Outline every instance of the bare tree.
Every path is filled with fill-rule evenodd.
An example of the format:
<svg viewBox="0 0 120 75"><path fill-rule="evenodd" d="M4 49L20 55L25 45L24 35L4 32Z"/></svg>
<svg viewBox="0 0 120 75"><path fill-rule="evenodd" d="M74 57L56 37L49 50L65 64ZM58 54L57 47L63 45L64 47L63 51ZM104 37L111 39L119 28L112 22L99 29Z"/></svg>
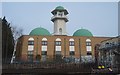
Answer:
<svg viewBox="0 0 120 75"><path fill-rule="evenodd" d="M23 29L19 28L15 27L17 26L12 26L11 30L12 29L13 36L15 41L17 41L18 38L22 35L23 31Z"/></svg>
<svg viewBox="0 0 120 75"><path fill-rule="evenodd" d="M12 64L15 58L16 48L17 42L19 37L22 36L23 32L23 29L21 28L17 28L16 26L12 26L11 28L13 35L15 44L14 47L13 55L11 61Z"/></svg>

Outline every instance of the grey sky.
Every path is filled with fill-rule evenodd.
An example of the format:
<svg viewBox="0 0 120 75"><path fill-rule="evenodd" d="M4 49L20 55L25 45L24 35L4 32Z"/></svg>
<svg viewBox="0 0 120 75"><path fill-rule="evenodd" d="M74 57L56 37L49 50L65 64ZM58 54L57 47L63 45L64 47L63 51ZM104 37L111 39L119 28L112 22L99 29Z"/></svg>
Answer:
<svg viewBox="0 0 120 75"><path fill-rule="evenodd" d="M13 2L10 2L6 3L2 3L2 17L5 16L6 16L7 20L14 25L18 27L23 28L24 32L24 35L28 35L32 29L37 28L35 27L40 27L40 26L49 30L51 34L52 32L53 34L53 24L50 20L52 16L51 11L56 7L60 5L67 9L69 13L68 18L69 18L69 22L67 24L67 33L68 31L69 35L73 35L74 32L82 27L83 28L90 30L93 34L95 36L117 36L118 34L118 3L112 2L62 2L64 3L60 2L43 2L45 3L39 2L30 2L32 3L27 2L23 3L25 2L17 3Z"/></svg>

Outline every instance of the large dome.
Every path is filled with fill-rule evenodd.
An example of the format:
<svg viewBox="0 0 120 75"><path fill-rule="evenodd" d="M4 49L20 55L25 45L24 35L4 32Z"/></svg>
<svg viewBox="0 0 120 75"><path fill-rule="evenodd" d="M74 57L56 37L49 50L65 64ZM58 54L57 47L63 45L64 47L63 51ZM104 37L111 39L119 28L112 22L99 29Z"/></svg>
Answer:
<svg viewBox="0 0 120 75"><path fill-rule="evenodd" d="M77 30L76 32L74 32L73 36L93 36L91 32L89 30L85 29L81 29Z"/></svg>
<svg viewBox="0 0 120 75"><path fill-rule="evenodd" d="M29 35L51 35L49 31L48 30L41 27L40 27L33 29L30 33Z"/></svg>

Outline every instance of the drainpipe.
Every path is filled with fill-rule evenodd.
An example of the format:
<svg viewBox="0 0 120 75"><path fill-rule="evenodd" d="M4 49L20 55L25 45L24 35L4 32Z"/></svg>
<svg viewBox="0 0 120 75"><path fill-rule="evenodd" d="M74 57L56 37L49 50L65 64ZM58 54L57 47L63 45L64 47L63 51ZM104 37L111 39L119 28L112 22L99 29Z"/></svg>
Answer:
<svg viewBox="0 0 120 75"><path fill-rule="evenodd" d="M80 38L79 40L79 48L80 60L80 64L81 62L81 49L80 42Z"/></svg>

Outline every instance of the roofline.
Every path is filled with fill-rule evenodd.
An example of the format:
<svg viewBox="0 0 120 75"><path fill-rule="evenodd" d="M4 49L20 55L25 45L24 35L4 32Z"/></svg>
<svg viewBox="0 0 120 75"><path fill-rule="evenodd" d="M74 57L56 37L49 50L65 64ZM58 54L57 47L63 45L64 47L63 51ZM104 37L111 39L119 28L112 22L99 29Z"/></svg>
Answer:
<svg viewBox="0 0 120 75"><path fill-rule="evenodd" d="M114 37L110 37L98 36L68 36L70 37L88 37L101 38L116 38ZM65 35L23 35L19 37L26 36L65 36ZM66 35L67 36L69 35Z"/></svg>
<svg viewBox="0 0 120 75"><path fill-rule="evenodd" d="M117 38L119 38L120 36L116 36L118 37L111 37L108 39L101 41L101 43L105 41L111 40Z"/></svg>

